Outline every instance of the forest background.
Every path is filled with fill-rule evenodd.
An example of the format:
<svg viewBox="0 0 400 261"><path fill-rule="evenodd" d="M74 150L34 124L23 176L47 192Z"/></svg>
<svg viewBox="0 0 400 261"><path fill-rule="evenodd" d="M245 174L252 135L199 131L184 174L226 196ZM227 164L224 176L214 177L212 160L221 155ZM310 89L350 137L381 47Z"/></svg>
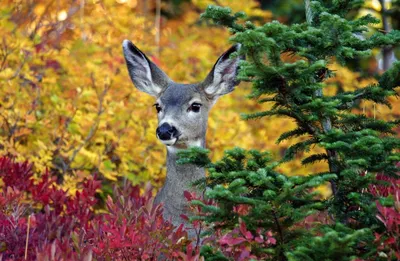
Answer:
<svg viewBox="0 0 400 261"><path fill-rule="evenodd" d="M165 147L156 140L155 132L157 121L152 98L136 90L131 83L123 60L121 44L124 39L130 39L140 48L176 82L191 83L203 80L220 54L230 46L228 39L230 34L227 30L200 20L200 15L209 4L228 6L235 12L244 11L255 24L262 24L274 20L289 24L304 20L304 2L295 0L280 1L188 0L151 1L141 0L94 0L80 1L38 0L19 1L3 0L0 9L0 155L14 158L20 162L27 160L34 163L35 173L43 173L47 168L58 177L58 185L73 194L84 179L96 173L103 183L102 192L109 193L116 182L131 181L134 185L149 181L157 188L162 185L165 174ZM280 145L275 142L281 133L293 129L295 125L290 119L278 118L244 121L239 114L258 111L267 105L246 98L251 88L249 84L243 82L234 92L221 98L210 113L207 141L213 159L221 158L225 149L237 146L247 149L270 150L278 160L287 148L297 140L284 141ZM375 50L372 58L358 61L354 64L368 72L363 74L355 72L339 65L334 65L335 75L328 80L326 91L351 90L375 81L371 76L382 72L385 66L399 56L398 50ZM400 115L400 101L392 99L393 110L370 103L360 104L359 108L370 116L385 119L398 119ZM363 8L354 11L354 17L371 13L381 19L384 9L390 10L393 17L400 12L394 1L367 1ZM299 159L279 166L278 170L291 175L325 172L326 164L301 165L301 159L306 155L298 155ZM392 27L398 28L398 22L388 16L385 23L375 25L374 30L388 30ZM330 189L323 189L326 196Z"/></svg>

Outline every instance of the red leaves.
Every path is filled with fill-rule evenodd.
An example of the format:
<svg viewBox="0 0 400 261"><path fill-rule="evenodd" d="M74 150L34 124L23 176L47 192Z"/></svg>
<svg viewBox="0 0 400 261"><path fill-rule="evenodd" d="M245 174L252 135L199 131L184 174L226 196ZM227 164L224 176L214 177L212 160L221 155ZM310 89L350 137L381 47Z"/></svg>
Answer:
<svg viewBox="0 0 400 261"><path fill-rule="evenodd" d="M10 158L4 157L0 157L0 176L3 182L7 187L11 187L20 190L20 191L25 190L30 186L31 179L33 175L32 165L27 162L21 163L14 163Z"/></svg>
<svg viewBox="0 0 400 261"><path fill-rule="evenodd" d="M0 242L4 242L5 246L1 252L2 256L6 259L10 257L17 259L22 259L25 253L25 245L28 226L28 214L30 217L28 247L28 260L35 260L37 253L47 249L57 249L61 251L63 257L78 259L79 255L71 250L72 239L71 234L82 229L90 228L89 221L94 215L93 207L97 201L94 197L96 189L99 187L99 182L92 180L85 181L83 185L83 192L72 196L62 189L58 189L55 185L55 179L47 172L43 174L39 180L34 182L33 177L32 165L25 163L16 163L7 158L0 158L0 177L3 181L4 185L0 194ZM86 247L82 246L82 250L89 249ZM53 244L50 248L49 241ZM62 252L63 249L68 252Z"/></svg>
<svg viewBox="0 0 400 261"><path fill-rule="evenodd" d="M191 200L195 199L195 194L193 193L192 195L192 193L188 191L184 191L184 197L185 197L187 201L191 201Z"/></svg>
<svg viewBox="0 0 400 261"><path fill-rule="evenodd" d="M223 229L225 230L215 229L215 233L205 238L201 243L204 244L209 245L220 251L228 258L241 261L254 259L259 260L267 259L268 255L263 251L257 251L261 249L269 248L276 244L276 240L270 231L266 231L261 227L256 229L256 231L249 231L245 223L240 217L237 226L231 230ZM216 206L216 203L211 200L207 200L185 190L184 194L185 198L189 201L201 202L201 204L190 205L190 208L194 215L200 217L204 217L205 213L203 213L200 205L203 204L207 206ZM250 206L243 204L239 204L233 207L235 212L240 216L246 216L250 211ZM205 224L199 220L194 220L192 224L197 235L204 230ZM180 215L183 219L188 220L187 215Z"/></svg>
<svg viewBox="0 0 400 261"><path fill-rule="evenodd" d="M250 206L248 205L243 204L239 204L239 205L234 206L234 212L239 214L240 216L244 216L248 214L250 211Z"/></svg>
<svg viewBox="0 0 400 261"><path fill-rule="evenodd" d="M118 200L114 200L110 197L106 200L108 213L96 220L95 225L97 232L90 240L94 246L93 250L96 256L107 259L117 260L121 259L136 260L154 260L162 254L169 259L176 257L183 253L181 249L190 242L181 239L187 239L187 234L182 225L176 229L171 223L163 220L161 206L153 204L138 193L139 187L129 187L122 190L115 190L114 194ZM133 194L132 198L126 197ZM149 195L146 190L145 195Z"/></svg>
<svg viewBox="0 0 400 261"><path fill-rule="evenodd" d="M387 176L382 174L378 174L376 177L377 180L382 182L387 182L388 184L371 185L369 188L369 192L375 196L382 196L395 195L397 190L399 190L400 186L400 174L398 178L387 177L389 176Z"/></svg>
<svg viewBox="0 0 400 261"><path fill-rule="evenodd" d="M219 240L219 244L224 245L226 245L230 247L238 245L247 241L245 238L241 237L234 238L231 233L225 235Z"/></svg>
<svg viewBox="0 0 400 261"><path fill-rule="evenodd" d="M167 258L191 261L199 260L199 249L191 246L184 226L175 227L169 222L164 220L162 216L162 206L153 204L153 199L150 186L146 186L144 194L140 193L140 187L127 186L121 189L114 189L113 197L109 196L106 202L106 209L95 212L97 200L95 192L101 188L101 182L95 177L82 183L79 191L73 196L55 186L55 179L47 172L43 174L39 180L33 181L32 165L25 163L16 163L7 158L0 158L0 177L4 184L0 191L0 257L4 260L12 259L19 260L24 259L26 238L28 226L28 215L31 215L28 244L28 260L92 260L93 256L97 260L156 260L161 254Z"/></svg>
<svg viewBox="0 0 400 261"><path fill-rule="evenodd" d="M239 225L240 231L244 237L248 240L253 238L253 235L247 230L246 225L242 220L239 220L240 227Z"/></svg>
<svg viewBox="0 0 400 261"><path fill-rule="evenodd" d="M183 252L179 253L179 256L175 256L179 258L179 260L188 261L198 261L203 260L205 259L201 259L200 256L198 249L193 247L192 244L188 244L186 248L186 252L184 254Z"/></svg>
<svg viewBox="0 0 400 261"><path fill-rule="evenodd" d="M272 233L269 231L265 233L262 233L262 229L260 228L254 233L248 231L245 223L239 218L239 228L236 228L228 233L224 234L218 241L219 246L218 247L219 249L225 256L233 258L235 260L245 260L265 258L266 256L262 255L258 255L254 254L254 250L258 248L266 248L270 247L276 243L276 239L272 237Z"/></svg>
<svg viewBox="0 0 400 261"><path fill-rule="evenodd" d="M378 251L381 253L385 253L388 257L395 258L400 260L400 179L388 177L384 175L378 174L376 179L389 183L386 185L374 185L369 188L370 193L376 196L392 197L394 201L394 207L388 207L381 205L377 200L377 219L383 223L386 229L386 231L380 234L375 232L375 242L378 246Z"/></svg>

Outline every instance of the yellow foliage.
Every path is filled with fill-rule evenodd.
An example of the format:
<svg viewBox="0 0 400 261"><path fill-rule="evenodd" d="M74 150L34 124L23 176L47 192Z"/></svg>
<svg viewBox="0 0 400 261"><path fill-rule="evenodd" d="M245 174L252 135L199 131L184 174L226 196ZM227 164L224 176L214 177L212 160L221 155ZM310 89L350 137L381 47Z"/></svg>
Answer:
<svg viewBox="0 0 400 261"><path fill-rule="evenodd" d="M76 183L97 172L112 182L125 177L135 184L151 180L154 185L159 186L165 174L165 147L156 140L155 131L157 123L152 98L134 88L128 75L122 54L121 42L125 39L130 39L153 59L175 81L186 83L200 81L204 79L220 54L229 47L229 33L224 29L199 22L200 11L215 1L203 0L193 0L177 18L162 17L160 31L155 28L154 1L124 0L63 1L38 0L34 1L23 1L3 0L0 9L0 33L2 37L0 52L0 155L10 155L20 161L28 160L34 163L39 172L49 169L64 178L63 187L75 192ZM266 107L244 97L250 93L250 85L242 83L232 94L222 97L211 111L207 139L213 158L220 158L225 149L237 146L271 151L279 158L285 148L295 141L287 142L278 145L274 142L280 134L295 127L295 123L287 119L266 119L246 122L240 119L240 113L256 112ZM229 6L235 11L243 11L260 22L267 22L271 17L271 12L259 10L257 1L219 0L220 5ZM289 174L307 173L326 168L326 163L302 168L299 160L281 166L281 170ZM340 81L347 89L358 84L356 75L337 66L338 77L330 83L336 84ZM160 37L160 44L156 44L155 36Z"/></svg>

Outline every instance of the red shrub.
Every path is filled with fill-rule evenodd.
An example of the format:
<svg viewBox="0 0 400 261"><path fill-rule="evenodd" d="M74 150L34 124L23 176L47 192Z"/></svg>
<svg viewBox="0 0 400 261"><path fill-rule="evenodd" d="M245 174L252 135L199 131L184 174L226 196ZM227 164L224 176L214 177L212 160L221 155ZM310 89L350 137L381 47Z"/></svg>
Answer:
<svg viewBox="0 0 400 261"><path fill-rule="evenodd" d="M392 260L395 259L400 260L400 178L392 178L382 175L378 175L376 180L384 181L388 184L377 185L371 186L369 189L370 193L377 196L391 197L394 201L394 205L391 207L384 206L377 201L377 208L378 212L377 217L384 225L386 230L382 233L375 233L375 241L378 245L379 256L387 256L388 260Z"/></svg>
<svg viewBox="0 0 400 261"><path fill-rule="evenodd" d="M79 191L73 196L55 186L55 179L48 173L43 174L40 179L34 182L33 177L32 165L27 163L16 163L7 158L0 158L0 178L3 184L0 190L0 260L23 260L27 250L27 260L90 260L94 259L99 260L156 260L161 255L169 259L193 261L199 259L199 252L198 247L193 249L183 226L177 228L162 218L162 207L153 205L153 198L151 194L151 189L147 187L145 193L141 196L139 187L128 186L124 188L114 190L114 199L109 197L106 202L106 210L95 211L97 200L95 196L96 190L100 188L101 182L94 178L83 182Z"/></svg>
<svg viewBox="0 0 400 261"><path fill-rule="evenodd" d="M93 222L92 234L87 236L88 240L93 247L93 251L99 260L137 260L156 260L158 256L162 255L171 260L179 257L184 247L188 244L186 232L182 224L177 230L171 223L164 220L162 216L162 209L160 205L153 205L153 200L150 187L146 190L143 196L139 195L139 187L128 187L121 190L115 190L116 199L115 201L109 196L106 202L108 213L102 215Z"/></svg>
<svg viewBox="0 0 400 261"><path fill-rule="evenodd" d="M268 253L258 250L262 249L266 249L276 244L276 240L272 235L271 231L267 231L261 227L252 232L248 230L244 221L240 217L238 222L233 229L220 229L217 223L214 224L213 233L203 239L202 244L210 246L214 249L220 251L224 256L230 260L236 260L240 261L251 260L263 260L271 257ZM206 200L192 193L186 191L185 196L188 201L201 202L201 204L191 205L191 211L198 217L204 217L208 214L203 213L200 205L213 206L217 204L211 200ZM243 204L234 205L234 211L241 216L248 215L250 207ZM198 220L192 222L196 233L200 238L200 233L204 232L205 229L211 229L206 227L205 223ZM185 215L182 217L188 219Z"/></svg>

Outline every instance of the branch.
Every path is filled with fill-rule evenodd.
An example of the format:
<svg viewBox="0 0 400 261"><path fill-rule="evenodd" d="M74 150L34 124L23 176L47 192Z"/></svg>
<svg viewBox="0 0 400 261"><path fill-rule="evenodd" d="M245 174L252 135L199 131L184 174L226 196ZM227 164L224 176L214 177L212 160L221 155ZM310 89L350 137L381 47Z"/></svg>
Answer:
<svg viewBox="0 0 400 261"><path fill-rule="evenodd" d="M45 14L48 14L48 11L52 4L53 4L54 0L53 0L49 2L46 6L43 12L40 16L38 20L34 29L29 36L30 39L33 40L35 35L36 35L36 34L40 27Z"/></svg>
<svg viewBox="0 0 400 261"><path fill-rule="evenodd" d="M70 169L70 166L73 161L82 148L92 139L96 132L98 128L99 120L100 122L100 117L104 111L103 108L103 104L104 98L108 91L111 85L111 83L109 84L105 84L105 86L103 90L98 96L99 103L98 106L97 115L94 123L91 127L87 135L82 143L73 151L72 155L69 160L68 169ZM91 75L92 86L95 88L95 81L93 73Z"/></svg>
<svg viewBox="0 0 400 261"><path fill-rule="evenodd" d="M337 106L338 109L348 109L352 107L356 101L362 98L366 93L365 91L361 91L352 98L352 101L346 102L348 103L343 103Z"/></svg>
<svg viewBox="0 0 400 261"><path fill-rule="evenodd" d="M9 49L6 43L5 37L3 37L2 52L2 56L3 58L0 67L0 71L4 70L6 68L4 68L8 57L10 54L16 50L16 48Z"/></svg>

